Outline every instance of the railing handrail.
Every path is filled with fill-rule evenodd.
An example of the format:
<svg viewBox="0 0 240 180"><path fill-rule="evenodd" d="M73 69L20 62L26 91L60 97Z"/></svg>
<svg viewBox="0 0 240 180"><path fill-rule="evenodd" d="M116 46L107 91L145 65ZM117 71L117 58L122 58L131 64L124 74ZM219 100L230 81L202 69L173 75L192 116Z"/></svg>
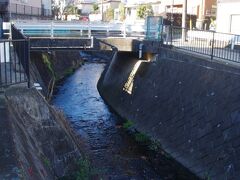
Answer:
<svg viewBox="0 0 240 180"><path fill-rule="evenodd" d="M230 33L221 32L209 30L194 29L192 28L193 29L187 28L183 28L179 26L164 25L164 26L168 26L176 29L186 29L188 31L197 31L207 33L214 33L226 35L239 36L240 36L240 34Z"/></svg>
<svg viewBox="0 0 240 180"><path fill-rule="evenodd" d="M103 35L105 32L107 37L124 37L128 36L137 37L142 37L145 33L146 26L142 24L134 25L130 25L122 23L108 23L76 22L64 22L46 21L48 22L44 21L43 22L33 23L35 22L28 23L30 22L15 22L16 27L22 31L22 32L30 35L31 36L41 36L45 35L46 36L55 37L55 34L60 33L59 31L64 31L62 30L71 31L75 31L71 33L74 33L78 35L78 36L82 36L83 33L85 36L87 31L87 37L96 36L99 31L99 36ZM42 34L38 34L42 30ZM78 33L76 32L79 31ZM85 31L84 33L82 32Z"/></svg>
<svg viewBox="0 0 240 180"><path fill-rule="evenodd" d="M28 86L30 89L30 41L28 37L27 37L23 34L13 25L11 26L12 38L13 42L14 42L21 41L21 40L25 42L24 45L24 47L17 45L19 44L14 45L14 43L13 43L13 47L16 48L14 52L15 53L18 55L19 60L23 67L25 74L26 72Z"/></svg>
<svg viewBox="0 0 240 180"><path fill-rule="evenodd" d="M163 43L172 45L174 47L188 51L197 53L209 56L212 60L216 58L224 60L231 61L238 63L240 63L240 51L235 49L235 45L239 45L240 43L240 35L236 34L216 32L214 31L206 31L195 29L191 29L173 26L167 26L171 29L165 32L165 35L163 32L162 35ZM186 33L186 39L183 39L182 33ZM164 37L164 36L168 36L169 37Z"/></svg>

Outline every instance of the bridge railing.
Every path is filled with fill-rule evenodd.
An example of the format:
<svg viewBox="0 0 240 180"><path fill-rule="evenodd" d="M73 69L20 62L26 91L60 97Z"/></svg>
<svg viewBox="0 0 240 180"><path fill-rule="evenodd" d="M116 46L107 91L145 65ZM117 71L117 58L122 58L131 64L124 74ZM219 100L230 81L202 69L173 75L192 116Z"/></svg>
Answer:
<svg viewBox="0 0 240 180"><path fill-rule="evenodd" d="M29 85L30 80L29 67L29 40L25 37L14 27L12 27L12 38L14 39L10 40L4 39L0 40L0 87L9 86L9 85L21 83L28 82L28 87Z"/></svg>
<svg viewBox="0 0 240 180"><path fill-rule="evenodd" d="M51 21L53 22L47 21L38 21L40 22L24 21L26 22L21 21L15 23L16 27L21 30L21 32L27 36L34 37L92 37L90 36L99 37L144 37L145 35L146 28L145 24L136 24L132 25L121 23L114 23L92 22L78 22L80 21L73 22Z"/></svg>
<svg viewBox="0 0 240 180"><path fill-rule="evenodd" d="M196 30L186 29L179 27L164 26L163 29L161 39L164 44L172 45L173 47L185 50L192 52L209 56L212 59L217 58L221 59L235 62L240 63L240 50L237 45L240 45L240 35L224 33L214 32L216 31L210 31Z"/></svg>

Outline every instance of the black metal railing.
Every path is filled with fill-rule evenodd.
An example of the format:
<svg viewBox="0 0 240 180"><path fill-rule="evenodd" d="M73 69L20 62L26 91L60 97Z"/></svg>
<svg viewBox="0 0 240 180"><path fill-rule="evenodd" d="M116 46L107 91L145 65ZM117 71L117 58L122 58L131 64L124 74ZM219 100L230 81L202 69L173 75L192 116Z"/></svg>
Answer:
<svg viewBox="0 0 240 180"><path fill-rule="evenodd" d="M30 53L29 43L29 39L27 38L23 35L13 26L12 27L12 40L8 40L4 39L0 40L0 87L2 87L20 83L28 82L28 87L30 87L30 82L29 61Z"/></svg>
<svg viewBox="0 0 240 180"><path fill-rule="evenodd" d="M9 7L9 12L11 12L13 14L25 15L38 16L51 16L52 14L50 9L48 9L36 7L26 5L18 4L10 3L8 9Z"/></svg>
<svg viewBox="0 0 240 180"><path fill-rule="evenodd" d="M163 28L161 40L162 40L164 44L172 45L174 47L201 54L206 55L211 57L211 59L218 58L239 63L240 63L240 50L238 49L238 45L240 45L240 35L224 33L220 33L212 31L195 30L185 29L180 27L168 26L164 26Z"/></svg>

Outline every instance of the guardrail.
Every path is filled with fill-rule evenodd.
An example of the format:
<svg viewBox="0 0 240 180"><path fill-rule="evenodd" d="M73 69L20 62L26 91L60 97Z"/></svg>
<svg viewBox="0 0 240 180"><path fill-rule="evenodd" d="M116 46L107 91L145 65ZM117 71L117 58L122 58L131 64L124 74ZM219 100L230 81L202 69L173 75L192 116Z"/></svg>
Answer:
<svg viewBox="0 0 240 180"><path fill-rule="evenodd" d="M0 87L9 86L9 85L21 83L28 82L28 86L30 86L30 82L29 63L29 40L25 37L14 27L12 27L12 34L13 40L5 40L7 39L0 40L0 71Z"/></svg>
<svg viewBox="0 0 240 180"><path fill-rule="evenodd" d="M32 37L88 37L90 38L91 36L98 37L144 37L145 35L145 30L146 28L144 24L128 25L129 24L119 23L113 23L91 22L78 22L80 21L72 22L60 22L54 21L50 22L41 21L37 22L16 22L15 24L17 28L21 30L21 32L27 36Z"/></svg>
<svg viewBox="0 0 240 180"><path fill-rule="evenodd" d="M162 38L161 38L164 44L172 45L173 46L177 48L209 56L210 56L212 60L214 58L218 58L239 63L240 63L240 52L236 47L236 45L240 45L240 35L233 34L221 33L210 31L195 30L185 29L178 27L164 26L162 34Z"/></svg>

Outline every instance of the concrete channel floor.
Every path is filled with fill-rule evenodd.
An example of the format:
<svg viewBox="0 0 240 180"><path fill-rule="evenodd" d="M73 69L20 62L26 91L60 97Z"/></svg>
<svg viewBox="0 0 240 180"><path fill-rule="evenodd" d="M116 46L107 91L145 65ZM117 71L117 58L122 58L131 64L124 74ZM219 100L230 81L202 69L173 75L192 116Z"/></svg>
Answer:
<svg viewBox="0 0 240 180"><path fill-rule="evenodd" d="M10 122L10 119L8 115L8 112L3 92L2 93L0 88L0 179L2 180L15 179L19 179L18 176L17 157L15 151L14 144L12 136L12 130Z"/></svg>

